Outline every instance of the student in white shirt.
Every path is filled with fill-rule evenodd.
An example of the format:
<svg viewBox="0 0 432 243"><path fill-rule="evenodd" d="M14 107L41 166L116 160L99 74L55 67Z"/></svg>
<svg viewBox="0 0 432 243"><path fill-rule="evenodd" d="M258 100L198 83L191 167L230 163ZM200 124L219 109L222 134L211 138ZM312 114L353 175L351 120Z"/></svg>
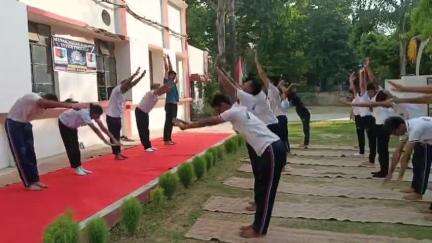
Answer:
<svg viewBox="0 0 432 243"><path fill-rule="evenodd" d="M377 141L378 158L380 165L380 171L372 173L373 177L382 178L387 177L389 170L389 151L388 147L390 138L390 134L384 128L384 123L386 119L393 116L397 116L396 112L393 109L391 104L387 107L381 106L380 103L389 100L390 97L381 89L374 98L375 102L361 103L353 103L353 107L365 107L372 108L376 124L374 129Z"/></svg>
<svg viewBox="0 0 432 243"><path fill-rule="evenodd" d="M365 152L365 129L361 121L361 108L352 106L352 113L354 117L354 120L356 128L356 132L358 140L359 151L358 156L364 156ZM353 97L351 104L360 102L360 97L358 91L360 90L359 86L359 82L357 78L357 76L354 71L350 76L349 79L350 87L350 91Z"/></svg>
<svg viewBox="0 0 432 243"><path fill-rule="evenodd" d="M288 119L287 115L290 104L284 95L283 88L284 90L285 80L278 80L276 85L273 82L269 83L269 90L268 88L269 96L270 106L277 118L279 123L281 140L285 145L288 153L290 153L290 146L288 132Z"/></svg>
<svg viewBox="0 0 432 243"><path fill-rule="evenodd" d="M404 199L409 200L421 200L427 188L432 158L432 117L422 117L411 119L407 121L400 117L390 117L385 122L385 127L392 135L401 136L407 133L408 137L408 146L414 150L412 161L413 165L413 180L411 185L412 193L405 196Z"/></svg>
<svg viewBox="0 0 432 243"><path fill-rule="evenodd" d="M286 151L284 146L279 137L269 130L267 126L251 112L245 107L237 104L232 105L230 99L224 95L219 94L214 96L212 106L219 115L205 119L196 122L188 123L178 121L174 123L182 129L196 128L215 125L227 122L231 122L235 130L242 136L253 149L258 157L252 162L255 169L255 200L256 206L255 219L253 224L249 226L241 228L241 236L247 238L256 238L266 235L270 220L279 180L283 166L286 164Z"/></svg>
<svg viewBox="0 0 432 243"><path fill-rule="evenodd" d="M160 87L155 90L147 92L141 100L135 110L136 122L140 138L141 143L147 152L154 152L155 150L150 141L149 120L149 112L153 109L156 104L158 100L158 96L160 96L170 91L173 83L167 83Z"/></svg>
<svg viewBox="0 0 432 243"><path fill-rule="evenodd" d="M79 109L85 105L83 104L74 104L59 102L57 97L51 94L43 95L42 97L34 93L31 93L23 96L17 100L8 113L5 124L5 128L11 150L13 156L21 179L26 189L38 191L48 187L44 183L40 182L34 145L32 126L30 122L47 109L58 108Z"/></svg>
<svg viewBox="0 0 432 243"><path fill-rule="evenodd" d="M123 114L125 98L124 99L124 94L137 84L139 83L141 79L145 76L146 72L145 70L138 76L140 69L139 67L134 74L128 78L124 80L113 89L110 96L108 108L106 118L107 125L110 132L114 137L118 141L120 141L121 130L122 124L121 118ZM121 153L121 146L112 146L112 152L115 156L115 160L123 160L128 158ZM112 139L111 142L113 144L116 142Z"/></svg>
<svg viewBox="0 0 432 243"><path fill-rule="evenodd" d="M116 139L113 136L104 125L100 119L100 117L103 113L103 109L100 105L90 104L88 109L75 110L71 109L64 112L60 115L58 123L60 132L65 148L71 166L75 171L75 173L81 176L93 173L92 172L83 168L81 164L81 156L78 138L78 128L84 126L89 126L104 143L110 146L121 146L120 142ZM102 132L106 134L114 143L113 145L105 138ZM99 127L94 126L93 119Z"/></svg>

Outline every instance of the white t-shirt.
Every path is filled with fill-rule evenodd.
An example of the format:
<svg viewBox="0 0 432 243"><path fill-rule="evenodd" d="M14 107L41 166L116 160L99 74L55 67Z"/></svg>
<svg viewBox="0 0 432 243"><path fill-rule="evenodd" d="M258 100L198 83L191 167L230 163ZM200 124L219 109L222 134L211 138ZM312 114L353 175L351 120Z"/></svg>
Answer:
<svg viewBox="0 0 432 243"><path fill-rule="evenodd" d="M109 102L107 113L108 116L118 118L122 117L123 111L123 107L125 99L121 90L121 85L118 85L113 89L110 97Z"/></svg>
<svg viewBox="0 0 432 243"><path fill-rule="evenodd" d="M158 98L154 93L153 91L150 91L145 94L145 95L141 100L137 107L142 111L146 113L149 113L153 108L156 104L158 100Z"/></svg>
<svg viewBox="0 0 432 243"><path fill-rule="evenodd" d="M352 108L353 113L355 116L359 116L361 114L360 109L360 107L354 106ZM358 94L357 93L352 101L352 104L357 103L361 102L360 101L360 98Z"/></svg>
<svg viewBox="0 0 432 243"><path fill-rule="evenodd" d="M17 100L10 110L7 116L7 118L12 120L15 121L25 123L29 122L33 120L37 114L41 113L44 109L40 107L37 103L42 98L38 95L34 93L29 94L25 95Z"/></svg>
<svg viewBox="0 0 432 243"><path fill-rule="evenodd" d="M281 107L282 98L279 90L276 86L271 83L269 83L268 93L270 106L275 116L276 114L277 118L279 116L287 115L287 114L286 110Z"/></svg>
<svg viewBox="0 0 432 243"><path fill-rule="evenodd" d="M390 118L388 117L399 116L392 108L380 107L374 107L373 110L373 116L375 117L376 125L383 125L386 119Z"/></svg>
<svg viewBox="0 0 432 243"><path fill-rule="evenodd" d="M89 109L82 109L77 111L77 110L70 109L60 114L59 119L65 126L70 128L72 129L76 129L82 126L88 125L92 123L92 120L90 116L90 112Z"/></svg>
<svg viewBox="0 0 432 243"><path fill-rule="evenodd" d="M359 115L362 117L368 116L373 115L368 107L358 107ZM362 96L359 96L359 102L364 103L369 103L371 100L366 91Z"/></svg>
<svg viewBox="0 0 432 243"><path fill-rule="evenodd" d="M417 117L419 118L414 118L407 121L406 121L408 136L408 141L411 143L417 142L425 144L429 144L432 145L432 118L430 117Z"/></svg>
<svg viewBox="0 0 432 243"><path fill-rule="evenodd" d="M403 103L401 104L396 104L396 107L398 107L397 112L400 113L405 113L404 119L410 119L420 117L423 115L419 115L424 113L424 105L419 104L415 104Z"/></svg>
<svg viewBox="0 0 432 243"><path fill-rule="evenodd" d="M237 97L240 101L240 105L247 107L247 109L251 112L267 125L278 123L278 121L275 115L272 111L270 105L267 95L262 91L257 95L254 96L239 89L237 91Z"/></svg>
<svg viewBox="0 0 432 243"><path fill-rule="evenodd" d="M230 109L220 114L220 117L225 121L231 122L235 130L244 137L249 145L254 149L258 156L262 155L268 146L277 141L280 140L278 136L269 130L266 125L251 112L248 111L247 107L235 104L230 108Z"/></svg>

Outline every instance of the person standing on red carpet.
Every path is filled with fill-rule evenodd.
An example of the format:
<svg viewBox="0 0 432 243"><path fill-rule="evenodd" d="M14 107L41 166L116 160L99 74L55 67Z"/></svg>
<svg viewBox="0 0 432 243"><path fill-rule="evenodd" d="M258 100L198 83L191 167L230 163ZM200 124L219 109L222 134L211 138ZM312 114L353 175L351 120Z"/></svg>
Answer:
<svg viewBox="0 0 432 243"><path fill-rule="evenodd" d="M153 147L150 141L149 120L149 112L153 109L156 104L158 100L158 96L160 96L168 92L172 87L173 83L168 83L160 87L155 90L147 92L141 100L137 107L136 106L135 112L136 122L140 138L141 143L143 146L146 152L155 152L156 149Z"/></svg>
<svg viewBox="0 0 432 243"><path fill-rule="evenodd" d="M189 123L177 120L174 124L184 130L186 129L197 128L216 125L226 122L231 122L235 131L245 138L246 142L252 147L257 156L254 160L255 166L255 184L254 188L256 208L255 217L253 224L249 226L241 227L240 231L240 235L245 238L258 238L266 235L269 225L277 189L282 170L287 161L285 145L278 136L271 131L266 124L257 117L244 106L237 104L232 105L229 97L221 94L216 94L213 99L211 105L219 115L198 121Z"/></svg>
<svg viewBox="0 0 432 243"><path fill-rule="evenodd" d="M103 109L100 105L90 104L88 109L75 110L71 109L64 112L60 115L58 123L60 132L65 148L71 167L75 169L75 174L82 176L93 173L91 171L84 169L81 165L81 156L78 138L78 128L82 126L88 125L104 143L110 146L121 146L120 142L110 133L100 119L100 117L103 113ZM115 144L110 143L104 136L102 132L106 134ZM92 120L94 120L98 126L97 128Z"/></svg>
<svg viewBox="0 0 432 243"><path fill-rule="evenodd" d="M21 179L26 189L34 191L39 191L48 187L44 183L40 182L39 174L37 166L37 161L34 146L34 139L31 121L35 119L36 116L41 114L45 109L62 108L74 109L78 110L86 104L75 103L75 104L59 102L57 96L51 94L47 94L42 96L32 93L23 96L17 100L8 113L5 124L5 128L11 150L13 156Z"/></svg>
<svg viewBox="0 0 432 243"><path fill-rule="evenodd" d="M139 67L134 74L128 78L124 80L112 90L109 101L109 104L106 117L106 120L109 132L113 135L116 141L112 140L109 141L113 144L117 141L120 141L120 136L122 124L121 118L123 114L124 104L125 101L124 94L137 84L145 76L146 72L145 70L138 76L140 69ZM112 147L112 152L115 156L115 160L123 160L128 158L121 153L121 147L116 145Z"/></svg>
<svg viewBox="0 0 432 243"><path fill-rule="evenodd" d="M171 86L170 90L166 93L166 101L165 108L166 116L165 121L163 138L165 145L173 145L175 144L172 140L173 120L177 118L178 105L179 99L179 94L178 89L176 84L178 81L177 77L177 73L173 70L171 62L169 55L164 58L165 67L165 71L164 84L170 84Z"/></svg>

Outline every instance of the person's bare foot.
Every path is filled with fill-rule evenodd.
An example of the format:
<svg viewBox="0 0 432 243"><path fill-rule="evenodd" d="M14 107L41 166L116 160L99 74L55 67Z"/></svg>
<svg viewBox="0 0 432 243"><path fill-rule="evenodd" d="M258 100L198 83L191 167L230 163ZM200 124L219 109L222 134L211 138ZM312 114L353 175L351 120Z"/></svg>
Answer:
<svg viewBox="0 0 432 243"><path fill-rule="evenodd" d="M255 212L256 210L256 204L253 202L249 202L249 204L245 209L248 211Z"/></svg>
<svg viewBox="0 0 432 243"><path fill-rule="evenodd" d="M241 226L240 230L243 230L241 231L246 230L250 228L253 228L253 225L248 225L244 226Z"/></svg>
<svg viewBox="0 0 432 243"><path fill-rule="evenodd" d="M262 235L258 233L251 227L240 231L240 236L244 238L257 238L262 237Z"/></svg>
<svg viewBox="0 0 432 243"><path fill-rule="evenodd" d="M34 184L29 185L31 186L26 187L26 190L31 191L41 191L44 189L38 185L36 183Z"/></svg>
<svg viewBox="0 0 432 243"><path fill-rule="evenodd" d="M415 201L422 200L422 195L418 193L411 193L403 197L403 199L411 201Z"/></svg>
<svg viewBox="0 0 432 243"><path fill-rule="evenodd" d="M49 187L45 184L41 182L36 182L35 184L40 187L43 188L47 188Z"/></svg>
<svg viewBox="0 0 432 243"><path fill-rule="evenodd" d="M175 145L175 142L171 141L164 141L164 144L167 145Z"/></svg>
<svg viewBox="0 0 432 243"><path fill-rule="evenodd" d="M126 158L120 154L116 154L118 155L115 155L115 160L125 160Z"/></svg>
<svg viewBox="0 0 432 243"><path fill-rule="evenodd" d="M405 189L400 190L400 192L405 193L414 193L414 189L410 187Z"/></svg>

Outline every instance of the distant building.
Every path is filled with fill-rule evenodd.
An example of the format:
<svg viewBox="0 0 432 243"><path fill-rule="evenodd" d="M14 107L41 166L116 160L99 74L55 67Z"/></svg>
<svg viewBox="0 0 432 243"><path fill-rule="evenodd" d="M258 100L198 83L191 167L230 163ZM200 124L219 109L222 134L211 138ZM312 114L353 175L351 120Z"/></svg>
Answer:
<svg viewBox="0 0 432 243"><path fill-rule="evenodd" d="M14 165L4 131L4 121L8 111L16 99L27 93L56 93L61 100L71 99L82 102L98 102L105 107L112 88L135 71L138 65L147 70L147 76L127 94L128 102L123 121L123 135L137 137L133 107L150 88L162 83L164 74L163 55L164 50L170 55L174 69L179 74L179 82L178 86L181 98L178 117L186 120L190 119L192 97L191 92L190 75L202 77L207 70L204 66L206 53L198 49L188 46L186 39L186 14L187 4L181 0L113 0L107 1L117 4L127 4L136 15L135 17L125 9L102 1L84 0L3 0L0 17L0 87L0 169ZM40 119L33 122L34 127L36 152L39 158L43 158L64 152L64 147L61 140L57 124L58 111L40 115ZM164 119L164 98L161 98L151 115L150 129L163 129ZM79 131L80 142L86 147L102 144L89 129L85 128ZM188 49L192 49L192 56L188 56ZM191 73L190 64L194 67Z"/></svg>

